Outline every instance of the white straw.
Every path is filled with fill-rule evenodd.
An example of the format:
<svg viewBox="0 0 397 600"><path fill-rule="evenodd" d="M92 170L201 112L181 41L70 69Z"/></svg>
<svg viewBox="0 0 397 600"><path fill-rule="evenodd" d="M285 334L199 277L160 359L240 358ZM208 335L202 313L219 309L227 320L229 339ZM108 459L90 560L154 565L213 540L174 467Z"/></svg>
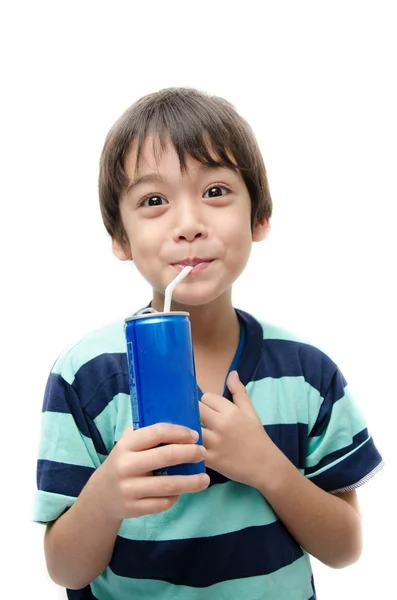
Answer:
<svg viewBox="0 0 397 600"><path fill-rule="evenodd" d="M165 293L164 312L170 312L172 294L176 285L188 275L193 268L192 266L186 266L175 278L167 287Z"/></svg>

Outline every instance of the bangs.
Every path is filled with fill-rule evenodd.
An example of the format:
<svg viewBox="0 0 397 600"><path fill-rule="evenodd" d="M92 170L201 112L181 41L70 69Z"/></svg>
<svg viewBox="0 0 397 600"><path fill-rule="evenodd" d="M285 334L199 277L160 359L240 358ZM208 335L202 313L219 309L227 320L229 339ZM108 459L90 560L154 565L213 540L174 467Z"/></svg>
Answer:
<svg viewBox="0 0 397 600"><path fill-rule="evenodd" d="M236 157L236 140L234 140L234 155L231 150L233 143L231 132L231 128L227 126L226 119L219 114L219 104L212 112L208 106L204 112L197 104L197 98L192 102L188 102L186 97L183 103L174 102L160 103L149 111L140 122L140 126L136 136L136 171L138 170L143 146L147 135L153 135L153 154L157 161L169 142L173 146L180 162L181 172L186 170L186 161L189 157L208 167L221 167L236 170L244 170L247 165L239 164L238 153Z"/></svg>

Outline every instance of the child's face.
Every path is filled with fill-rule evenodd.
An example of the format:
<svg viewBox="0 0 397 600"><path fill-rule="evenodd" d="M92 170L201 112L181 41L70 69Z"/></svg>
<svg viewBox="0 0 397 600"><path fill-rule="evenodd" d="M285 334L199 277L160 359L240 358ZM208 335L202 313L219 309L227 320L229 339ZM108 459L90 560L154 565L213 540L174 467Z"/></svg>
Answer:
<svg viewBox="0 0 397 600"><path fill-rule="evenodd" d="M194 306L208 304L229 292L233 283L243 271L249 257L252 241L259 241L266 236L269 226L268 220L263 220L251 230L251 201L245 184L239 173L227 168L209 168L188 157L186 172L181 172L179 160L174 148L170 143L156 160L153 150L152 138L148 137L143 145L138 178L135 178L135 152L131 151L126 157L125 170L130 182L136 182L123 196L120 201L121 218L128 238L128 245L123 246L113 239L113 251L120 260L133 259L142 276L152 285L154 293L153 304L158 309L166 287L182 269L184 264L201 262L174 291L173 300L179 304Z"/></svg>

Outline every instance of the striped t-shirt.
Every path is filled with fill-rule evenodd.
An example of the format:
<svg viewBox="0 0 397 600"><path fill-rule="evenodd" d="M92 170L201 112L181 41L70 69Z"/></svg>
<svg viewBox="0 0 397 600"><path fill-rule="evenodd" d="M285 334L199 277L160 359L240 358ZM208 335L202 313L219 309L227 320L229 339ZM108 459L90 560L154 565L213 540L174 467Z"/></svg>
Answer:
<svg viewBox="0 0 397 600"><path fill-rule="evenodd" d="M291 536L258 490L230 480L208 468L211 485L199 493L182 495L176 504L166 512L124 520L118 533L110 563L104 572L82 591L68 590L68 598L76 600L122 600L158 598L165 600L311 600L316 598L308 555ZM267 433L300 472L327 492L348 491L360 486L380 468L382 461L340 370L328 356L315 347L274 326L258 321L245 312L236 311L245 333L245 343L239 354L237 369ZM91 474L103 462L132 420L123 321L93 332L63 352L50 373L45 395L37 475L38 489L35 504L34 520L45 523L56 519L75 501Z"/></svg>

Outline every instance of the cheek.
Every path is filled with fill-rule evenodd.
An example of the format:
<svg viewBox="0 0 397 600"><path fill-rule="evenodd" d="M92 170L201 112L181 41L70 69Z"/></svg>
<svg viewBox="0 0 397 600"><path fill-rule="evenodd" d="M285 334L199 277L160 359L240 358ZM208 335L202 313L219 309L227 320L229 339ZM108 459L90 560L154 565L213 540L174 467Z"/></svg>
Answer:
<svg viewBox="0 0 397 600"><path fill-rule="evenodd" d="M156 236L147 233L146 229L138 226L131 229L128 233L130 241L130 245L133 253L136 256L140 256L144 259L152 254L156 251Z"/></svg>
<svg viewBox="0 0 397 600"><path fill-rule="evenodd" d="M246 265L250 255L252 246L252 236L250 224L242 226L241 223L239 225L229 231L228 239L226 240L227 253L229 266L235 274L240 274Z"/></svg>
<svg viewBox="0 0 397 600"><path fill-rule="evenodd" d="M224 234L223 238L229 249L232 249L237 252L245 252L247 248L250 248L252 241L252 233L249 218L248 220L245 213L237 215L237 218L230 219L228 225L224 222Z"/></svg>

